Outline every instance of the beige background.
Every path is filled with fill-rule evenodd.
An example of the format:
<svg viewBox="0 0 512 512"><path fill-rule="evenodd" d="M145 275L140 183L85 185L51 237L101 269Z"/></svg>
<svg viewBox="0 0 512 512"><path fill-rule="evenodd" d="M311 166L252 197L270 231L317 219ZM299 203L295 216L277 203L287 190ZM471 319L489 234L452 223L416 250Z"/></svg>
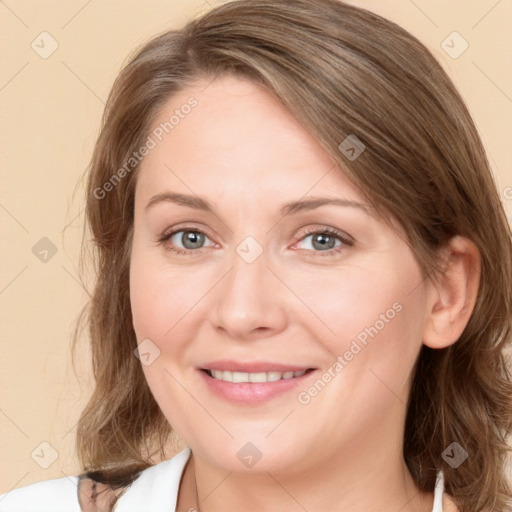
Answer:
<svg viewBox="0 0 512 512"><path fill-rule="evenodd" d="M1 145L0 232L2 251L0 282L1 340L0 369L0 493L41 480L76 474L80 471L74 453L75 424L92 386L86 356L76 378L70 365L70 335L85 294L77 279L80 234L84 217L82 188L74 188L87 165L99 127L103 105L114 78L131 50L154 34L179 25L216 3L212 0L160 0L138 1L79 0L57 1L0 0L0 43L3 48L0 71ZM353 0L353 4L361 5L399 23L428 45L449 72L467 102L484 140L510 219L512 214L512 185L512 153L509 148L512 123L512 71L507 59L512 49L512 3L507 0L392 0ZM445 53L440 44L456 30L470 46L456 59ZM58 252L44 263L31 250L45 236L55 245ZM58 44L57 50L45 60L39 54L52 48L50 36L38 36L46 30ZM463 42L455 38L453 46L459 51Z"/></svg>

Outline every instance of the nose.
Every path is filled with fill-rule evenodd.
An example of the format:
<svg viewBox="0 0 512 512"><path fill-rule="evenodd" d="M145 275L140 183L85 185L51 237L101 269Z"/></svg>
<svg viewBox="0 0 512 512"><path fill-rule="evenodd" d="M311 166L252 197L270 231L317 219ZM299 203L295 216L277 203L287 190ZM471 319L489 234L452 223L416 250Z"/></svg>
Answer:
<svg viewBox="0 0 512 512"><path fill-rule="evenodd" d="M246 340L257 339L272 336L277 334L285 329L288 321L287 306L286 301L291 300L286 295L285 287L268 265L268 260L264 251L255 261L249 262L235 252L232 259L232 266L217 288L216 300L212 311L215 328L237 340Z"/></svg>

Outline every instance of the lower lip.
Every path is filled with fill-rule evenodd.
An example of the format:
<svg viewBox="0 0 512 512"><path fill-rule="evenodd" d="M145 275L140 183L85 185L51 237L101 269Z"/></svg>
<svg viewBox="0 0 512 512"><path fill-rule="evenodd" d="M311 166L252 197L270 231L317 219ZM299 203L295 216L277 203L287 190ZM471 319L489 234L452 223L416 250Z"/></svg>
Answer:
<svg viewBox="0 0 512 512"><path fill-rule="evenodd" d="M269 382L259 383L236 383L228 382L214 378L204 371L198 370L210 390L222 398L237 403L251 405L258 404L291 390L302 383L312 375L316 370L310 371L298 377Z"/></svg>

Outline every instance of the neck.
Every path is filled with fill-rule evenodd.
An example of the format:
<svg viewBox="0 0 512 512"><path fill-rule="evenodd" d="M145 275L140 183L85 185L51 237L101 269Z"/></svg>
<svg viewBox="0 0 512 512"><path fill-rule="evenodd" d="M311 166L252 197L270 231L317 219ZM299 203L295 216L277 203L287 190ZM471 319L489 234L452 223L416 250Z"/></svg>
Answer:
<svg viewBox="0 0 512 512"><path fill-rule="evenodd" d="M307 460L305 466L289 472L234 473L212 465L204 458L193 453L184 473L177 512L216 512L225 511L227 502L230 510L285 512L304 510L315 512L328 510L377 512L431 512L434 494L420 492L401 457L390 458L389 451L380 444L368 443L367 437L363 452L352 447L348 450L332 450L337 453L321 459L315 459L315 470Z"/></svg>

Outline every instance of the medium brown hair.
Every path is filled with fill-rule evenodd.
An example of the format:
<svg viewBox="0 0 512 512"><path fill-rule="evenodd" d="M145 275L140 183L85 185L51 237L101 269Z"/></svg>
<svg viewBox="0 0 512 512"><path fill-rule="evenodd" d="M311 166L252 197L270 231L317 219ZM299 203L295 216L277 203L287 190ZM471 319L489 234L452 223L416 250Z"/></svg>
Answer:
<svg viewBox="0 0 512 512"><path fill-rule="evenodd" d="M371 12L333 0L242 0L221 5L178 30L168 31L145 44L122 70L107 100L102 127L87 176L86 216L94 244L97 279L90 303L80 317L89 327L95 389L77 424L77 453L85 471L114 488L128 485L143 469L155 463L154 456L163 458L173 431L153 397L134 352L137 342L132 323L129 295L129 269L134 216L134 194L138 165L114 182L113 177L145 141L157 113L168 99L200 78L212 79L227 73L261 84L289 110L344 170L346 175L385 217L399 220L426 277L439 269L439 251L454 234L467 237L477 246L481 257L480 287L473 313L459 340L449 348L434 350L423 345L415 366L407 409L403 456L419 489L433 491L437 470L444 469L446 488L461 512L505 509L511 491L505 475L507 438L512 429L512 380L505 350L511 339L512 248L510 231L477 129L458 91L428 49L407 31ZM468 452L468 459L456 469L445 463L441 453L455 441ZM365 144L365 151L355 160L346 159L338 147L351 134ZM100 199L98 191L109 181L115 184ZM81 322L72 341L75 349Z"/></svg>

